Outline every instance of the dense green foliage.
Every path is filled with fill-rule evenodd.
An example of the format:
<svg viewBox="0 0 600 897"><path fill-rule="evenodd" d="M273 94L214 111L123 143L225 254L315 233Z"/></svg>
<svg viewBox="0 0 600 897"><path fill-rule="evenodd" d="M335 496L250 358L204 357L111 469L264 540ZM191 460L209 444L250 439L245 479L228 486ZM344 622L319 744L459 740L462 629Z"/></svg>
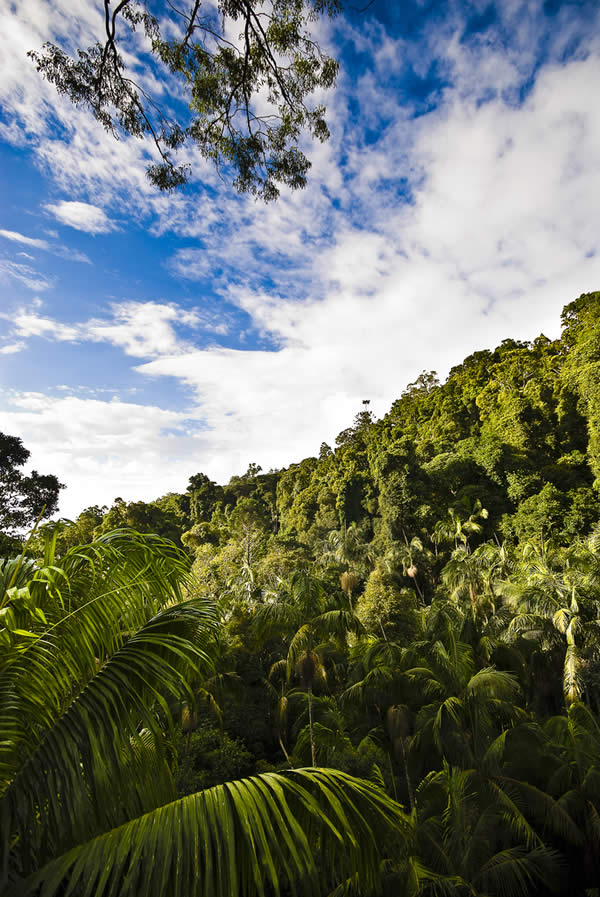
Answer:
<svg viewBox="0 0 600 897"><path fill-rule="evenodd" d="M408 827L402 810L375 786L332 770L288 770L222 783L249 765L250 754L224 735L215 734L223 747L210 775L197 776L192 789L187 768L201 739L194 719L219 679L213 675L219 624L212 601L183 597L189 589L189 560L173 544L157 537L116 530L57 559L50 539L40 565L19 559L1 563L0 594L0 895L17 895L165 895L194 893L214 897L287 893L318 894L355 876L373 888L380 878L381 843L394 829ZM177 764L176 742L187 729L189 739ZM201 761L209 760L205 738Z"/></svg>
<svg viewBox="0 0 600 897"><path fill-rule="evenodd" d="M120 538L116 525L179 540L192 568L179 587L190 606L216 609L208 636L193 644L206 657L186 679L187 692L152 706L159 722L122 730L136 745L147 728L154 736L156 761L185 802L201 787L211 794L239 775L270 784L307 765L336 770L328 796L353 793L373 832L384 817L393 821L379 841L384 894L530 897L551 893L594 897L600 877L600 294L586 294L565 308L561 340L505 341L495 351L477 352L452 371L444 384L428 373L409 386L381 421L362 411L331 447L282 471L263 473L256 463L222 487L198 473L183 494L171 494L151 503L117 501L111 509L89 508L74 522L45 527L29 544L30 561L3 567L5 580L15 575L4 600L4 643L10 659L25 636L16 632L46 625L37 614L41 583L57 579L47 561L51 548L71 584L74 561ZM312 828L314 868L284 873L272 846L253 845L272 857L283 889L330 894L334 883L322 867L325 809L310 805L320 831ZM335 866L336 894L371 894L377 885L370 862L362 869L357 855L355 869ZM38 813L47 791L27 800L27 813ZM294 837L286 810L274 825ZM193 866L190 842L182 840L185 870ZM118 824L114 809L103 810L102 826ZM324 780L308 778L305 789L314 797ZM245 892L253 896L263 887L254 878ZM65 878L80 854L59 867ZM39 848L45 858L51 848L39 834ZM290 794L289 813L303 813ZM118 835L137 838L135 824ZM11 738L32 738L26 726ZM251 785L266 794L272 784ZM118 850L110 835L105 850ZM134 800L147 798L142 785Z"/></svg>
<svg viewBox="0 0 600 897"><path fill-rule="evenodd" d="M367 410L357 415L354 424L337 437L335 450L323 443L319 457L308 458L283 470L264 473L256 463L221 487L201 472L191 477L185 493L171 493L151 503L116 500L112 508L89 508L57 538L63 548L122 525L182 542L200 561L196 567L213 582L212 594L222 590L228 579L245 564L261 589L304 564L357 569L362 585L378 559L391 561L396 573L402 568L399 584L422 593L430 603L441 568L453 548L469 543L473 547L493 538L512 546L531 540L551 540L555 546L566 546L590 532L600 517L600 293L582 295L563 310L563 337L553 342L540 335L532 344L506 340L495 350L476 352L452 370L442 385L434 373L425 373L409 386L382 419L375 421ZM408 546L414 539L412 554L421 556L420 574L414 578L407 576Z"/></svg>

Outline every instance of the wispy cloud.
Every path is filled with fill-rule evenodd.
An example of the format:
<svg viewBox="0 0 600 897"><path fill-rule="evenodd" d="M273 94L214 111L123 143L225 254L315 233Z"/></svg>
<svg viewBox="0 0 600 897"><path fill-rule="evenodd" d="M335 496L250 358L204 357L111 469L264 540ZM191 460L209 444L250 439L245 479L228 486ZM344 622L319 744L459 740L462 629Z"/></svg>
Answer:
<svg viewBox="0 0 600 897"><path fill-rule="evenodd" d="M49 245L46 240L28 237L17 232L1 229L0 230L0 237L10 241L45 250L49 249Z"/></svg>
<svg viewBox="0 0 600 897"><path fill-rule="evenodd" d="M123 350L126 355L141 358L152 358L166 355L176 356L190 349L192 345L180 335L181 328L223 332L223 322L216 323L210 317L194 309L184 309L174 303L124 301L110 304L110 314L102 318L92 318L86 321L66 323L40 314L35 310L23 308L11 314L0 314L1 317L9 321L12 334L18 338L42 337L55 341L108 343Z"/></svg>
<svg viewBox="0 0 600 897"><path fill-rule="evenodd" d="M31 266L21 263L13 262L7 259L0 259L0 280L13 280L22 284L30 290L35 292L42 291L49 289L52 284L50 279L36 271Z"/></svg>
<svg viewBox="0 0 600 897"><path fill-rule="evenodd" d="M176 327L185 327L198 328L202 322L199 312L183 310L173 303L137 302L127 302L112 305L112 320L104 320L92 319L80 327L87 340L110 343L123 349L126 354L137 357L153 357L169 354L178 354L185 349L186 343L177 336Z"/></svg>
<svg viewBox="0 0 600 897"><path fill-rule="evenodd" d="M12 315L1 315L11 321L14 334L25 339L32 337L45 337L59 341L78 341L80 337L80 329L76 327L30 312L22 310Z"/></svg>
<svg viewBox="0 0 600 897"><path fill-rule="evenodd" d="M61 246L52 247L52 252L58 256L68 261L79 263L92 264L92 261L87 254L71 247L60 245Z"/></svg>
<svg viewBox="0 0 600 897"><path fill-rule="evenodd" d="M109 219L102 208L86 202L64 200L57 203L45 205L45 209L61 223L81 231L94 235L101 233L107 233L117 228L116 224Z"/></svg>
<svg viewBox="0 0 600 897"><path fill-rule="evenodd" d="M12 242L16 242L31 247L46 251L71 261L91 264L90 258L84 253L70 247L59 244L50 243L48 240L29 237L18 232L0 229L0 237ZM34 260L33 256L25 252L19 252L18 255L27 259Z"/></svg>
<svg viewBox="0 0 600 897"><path fill-rule="evenodd" d="M10 343L6 345L0 347L0 354L5 355L15 354L19 352L25 348L25 342L18 342L14 343Z"/></svg>

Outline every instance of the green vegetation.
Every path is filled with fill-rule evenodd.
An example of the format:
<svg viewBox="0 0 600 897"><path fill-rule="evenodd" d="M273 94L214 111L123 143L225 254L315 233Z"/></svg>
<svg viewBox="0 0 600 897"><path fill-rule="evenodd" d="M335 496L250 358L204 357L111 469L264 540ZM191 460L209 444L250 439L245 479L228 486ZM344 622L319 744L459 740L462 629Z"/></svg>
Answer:
<svg viewBox="0 0 600 897"><path fill-rule="evenodd" d="M0 894L85 895L239 894L316 893L355 877L375 888L379 877L380 838L408 825L401 810L376 786L333 770L274 770L223 785L220 777L249 764L250 754L223 735L221 760L212 770L213 787L186 794L190 776L185 762L195 756L186 743L177 764L176 741L218 679L210 683L219 628L214 603L204 598L182 598L190 590L189 563L183 553L161 538L117 530L56 559L50 542L43 564L11 562L2 566L2 629L0 731L1 833ZM184 795L178 796L175 779Z"/></svg>
<svg viewBox="0 0 600 897"><path fill-rule="evenodd" d="M378 422L365 410L331 447L282 471L264 473L257 464L222 487L197 473L183 494L83 511L77 521L42 525L27 546L24 559L4 562L0 569L0 700L3 861L1 895L12 894L21 878L22 893L79 894L305 894L506 897L569 893L575 897L599 895L600 870L600 293L583 295L565 308L561 340L504 341L498 349L472 354L441 384L433 373L419 376Z"/></svg>

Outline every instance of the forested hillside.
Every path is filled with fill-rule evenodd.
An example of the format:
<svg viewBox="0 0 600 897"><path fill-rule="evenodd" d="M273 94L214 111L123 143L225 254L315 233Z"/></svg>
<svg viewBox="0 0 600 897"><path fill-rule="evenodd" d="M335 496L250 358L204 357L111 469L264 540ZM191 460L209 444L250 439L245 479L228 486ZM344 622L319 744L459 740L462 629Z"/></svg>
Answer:
<svg viewBox="0 0 600 897"><path fill-rule="evenodd" d="M381 420L375 421L367 409L358 414L352 426L338 435L334 448L323 443L318 457L308 458L283 470L266 473L253 462L245 473L221 487L200 472L191 478L184 493L171 493L149 503L116 501L111 508L88 508L58 538L63 548L119 526L130 526L141 532L154 532L180 542L198 557L197 569L214 578L213 591L222 591L232 571L242 566L253 573L256 587L267 587L272 578L311 560L324 564L324 543L342 539L371 558L364 569L416 538L422 543L419 586L428 602L433 596L442 564L467 535L471 549L490 539L512 545L550 539L555 546L566 546L590 532L600 515L596 478L600 477L600 294L585 294L564 309L562 339L553 342L541 335L532 344L505 339L497 349L476 352L451 371L445 383L439 383L435 372L424 373L408 387ZM404 575L403 585L416 586Z"/></svg>
<svg viewBox="0 0 600 897"><path fill-rule="evenodd" d="M127 538L143 552L131 572L141 577L152 540L161 546L160 583L171 589L181 567L180 596L204 607L202 653L183 698L159 701L160 667L150 668L157 682L150 690L162 709L153 735L170 741L158 763L180 797L241 777L307 767L324 767L348 774L370 790L402 805L403 811L379 842L383 893L391 895L599 895L600 870L600 293L591 293L565 306L560 340L505 341L493 351L475 351L441 383L434 373L423 373L377 421L365 407L331 447L323 443L319 455L267 474L252 462L246 474L220 486L198 472L184 491L149 503L116 501L111 508L87 508L75 522L42 526L27 546L27 575L4 572L3 645L13 661L46 619L49 607L85 606L81 577L103 582L107 550L128 553ZM315 894L373 894L374 878L356 866L319 885ZM38 866L78 840L48 846L40 834ZM69 863L52 872L56 890L71 875ZM115 645L109 638L92 658L110 657ZM15 830L26 840L24 816L15 811ZM116 626L127 633L143 621L136 619ZM127 579L124 570L114 575L118 590ZM284 860L268 854L278 871ZM82 670L72 661L69 676ZM256 880L247 893L260 893Z"/></svg>

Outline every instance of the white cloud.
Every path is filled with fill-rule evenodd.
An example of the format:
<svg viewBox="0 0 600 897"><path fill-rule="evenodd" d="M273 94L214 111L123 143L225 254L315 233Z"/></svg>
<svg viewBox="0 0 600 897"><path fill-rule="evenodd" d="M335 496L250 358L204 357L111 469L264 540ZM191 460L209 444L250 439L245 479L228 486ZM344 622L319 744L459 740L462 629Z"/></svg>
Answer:
<svg viewBox="0 0 600 897"><path fill-rule="evenodd" d="M201 319L197 312L183 310L173 303L137 302L132 301L112 305L113 316L111 321L94 319L79 326L86 339L101 342L108 342L123 349L126 354L138 357L158 356L180 351L185 345L177 336L175 326L199 327Z"/></svg>
<svg viewBox="0 0 600 897"><path fill-rule="evenodd" d="M215 325L210 317L202 314L194 309L186 310L173 303L124 301L120 303L112 303L110 307L111 317L93 318L84 322L65 323L25 308L11 314L0 313L0 317L11 322L13 335L25 339L35 336L58 341L108 343L123 350L126 355L142 358L176 354L189 350L190 346L177 332L180 327L224 331L221 324Z"/></svg>
<svg viewBox="0 0 600 897"><path fill-rule="evenodd" d="M64 200L54 204L46 204L45 209L53 215L58 221L75 229L95 235L101 233L107 233L116 229L115 223L110 220L102 208L85 202Z"/></svg>
<svg viewBox="0 0 600 897"><path fill-rule="evenodd" d="M80 262L91 264L91 261L86 254L66 246L51 244L47 240L29 237L17 232L0 229L0 236L7 240L50 252L61 257L71 261ZM22 251L17 253L18 256L32 260L35 258L27 252Z"/></svg>
<svg viewBox="0 0 600 897"><path fill-rule="evenodd" d="M67 246L59 246L55 247L52 247L52 251L58 256L67 260L79 263L92 264L91 260L85 253Z"/></svg>
<svg viewBox="0 0 600 897"><path fill-rule="evenodd" d="M34 313L21 310L12 315L1 315L12 322L15 335L25 339L33 336L38 337L45 337L59 341L76 341L80 339L80 333L78 328Z"/></svg>
<svg viewBox="0 0 600 897"><path fill-rule="evenodd" d="M27 288L33 291L42 291L48 289L52 285L50 279L38 272L28 265L22 263L18 263L5 259L0 259L0 282L3 280L14 280L22 284Z"/></svg>
<svg viewBox="0 0 600 897"><path fill-rule="evenodd" d="M177 250L170 260L168 266L172 272L181 278L196 281L209 280L214 274L214 258L213 254L202 249L186 248Z"/></svg>
<svg viewBox="0 0 600 897"><path fill-rule="evenodd" d="M28 237L17 232L0 229L0 236L10 241L16 242L36 248L47 250L50 247L46 240Z"/></svg>
<svg viewBox="0 0 600 897"><path fill-rule="evenodd" d="M11 343L0 347L0 354L7 355L11 354L15 354L19 352L26 347L24 342L17 342L15 343Z"/></svg>
<svg viewBox="0 0 600 897"><path fill-rule="evenodd" d="M52 397L38 393L5 394L5 407L0 412L0 430L20 436L31 454L30 462L37 470L55 474L68 488L61 493L60 515L74 517L88 504L109 504L119 495L126 500L153 499L162 491L170 491L180 488L182 472L190 476L195 470L195 440L186 432L184 414L157 407L126 402L83 399L74 396ZM179 435L169 436L165 431L174 431Z"/></svg>

